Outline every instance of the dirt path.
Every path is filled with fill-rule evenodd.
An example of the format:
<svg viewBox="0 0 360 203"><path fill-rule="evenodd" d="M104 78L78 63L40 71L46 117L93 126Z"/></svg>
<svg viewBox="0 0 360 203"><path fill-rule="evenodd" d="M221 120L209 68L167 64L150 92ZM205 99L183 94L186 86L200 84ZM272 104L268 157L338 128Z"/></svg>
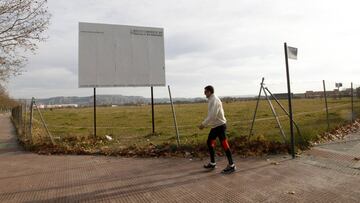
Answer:
<svg viewBox="0 0 360 203"><path fill-rule="evenodd" d="M307 152L295 160L291 160L289 156L276 156L256 158L247 158L235 157L238 168L236 173L229 175L221 175L220 171L226 164L224 159L220 158L218 162L219 168L211 172L204 171L201 167L205 160L173 159L140 159L97 156L49 156L39 155L22 151L17 145L13 128L7 116L0 115L0 202L72 202L76 201L99 202L239 202L360 202L360 171L357 167L359 162L354 160L360 153L360 134L353 134L346 143L331 144L319 146Z"/></svg>

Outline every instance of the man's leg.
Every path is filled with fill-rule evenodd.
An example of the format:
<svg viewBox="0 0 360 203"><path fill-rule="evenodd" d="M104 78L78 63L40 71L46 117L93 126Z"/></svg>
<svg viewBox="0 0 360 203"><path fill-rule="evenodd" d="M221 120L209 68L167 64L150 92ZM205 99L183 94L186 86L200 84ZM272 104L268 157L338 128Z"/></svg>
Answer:
<svg viewBox="0 0 360 203"><path fill-rule="evenodd" d="M215 153L216 137L215 131L216 130L212 129L211 130L208 137L207 144L210 156L210 162L214 164L215 164Z"/></svg>
<svg viewBox="0 0 360 203"><path fill-rule="evenodd" d="M211 130L208 137L207 144L210 156L210 163L209 163L205 165L204 164L204 168L209 169L214 169L216 168L215 157L215 150L216 138L216 134L214 129L211 129Z"/></svg>
<svg viewBox="0 0 360 203"><path fill-rule="evenodd" d="M219 130L219 136L220 142L225 152L230 166L231 166L235 163L233 163L232 155L230 149L230 147L228 141L226 137L226 127L224 124Z"/></svg>

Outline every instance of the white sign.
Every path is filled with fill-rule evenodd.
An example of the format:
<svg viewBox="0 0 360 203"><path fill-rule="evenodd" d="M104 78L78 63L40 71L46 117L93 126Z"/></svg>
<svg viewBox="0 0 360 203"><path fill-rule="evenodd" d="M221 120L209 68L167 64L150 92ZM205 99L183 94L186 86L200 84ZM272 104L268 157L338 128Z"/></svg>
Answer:
<svg viewBox="0 0 360 203"><path fill-rule="evenodd" d="M342 87L344 85L341 83L335 83L335 86L338 88Z"/></svg>
<svg viewBox="0 0 360 203"><path fill-rule="evenodd" d="M288 56L289 59L293 59L297 60L297 55L298 49L294 47L291 47L287 46Z"/></svg>
<svg viewBox="0 0 360 203"><path fill-rule="evenodd" d="M88 23L79 23L79 87L108 87L131 86L165 86L165 67L164 44L164 32L162 28L156 28L132 26Z"/></svg>

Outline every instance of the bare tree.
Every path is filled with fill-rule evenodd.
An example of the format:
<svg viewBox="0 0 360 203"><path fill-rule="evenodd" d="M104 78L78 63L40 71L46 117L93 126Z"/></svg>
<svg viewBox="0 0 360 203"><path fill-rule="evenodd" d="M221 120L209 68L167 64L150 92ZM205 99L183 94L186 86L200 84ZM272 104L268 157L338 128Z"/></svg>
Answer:
<svg viewBox="0 0 360 203"><path fill-rule="evenodd" d="M44 32L47 28L49 24L50 15L47 8L47 0L0 0L0 82L4 82L11 76L21 74L23 67L27 60L24 53L29 51L33 53L37 48L37 43L46 39Z"/></svg>
<svg viewBox="0 0 360 203"><path fill-rule="evenodd" d="M17 103L9 97L9 96L5 88L5 87L0 84L0 113L4 110L10 109L11 108L15 106L16 106Z"/></svg>

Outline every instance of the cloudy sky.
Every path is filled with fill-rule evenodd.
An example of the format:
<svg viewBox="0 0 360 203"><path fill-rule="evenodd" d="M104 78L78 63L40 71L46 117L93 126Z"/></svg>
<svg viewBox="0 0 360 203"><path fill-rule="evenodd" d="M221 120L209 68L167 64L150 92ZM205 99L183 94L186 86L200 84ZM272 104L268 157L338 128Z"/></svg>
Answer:
<svg viewBox="0 0 360 203"><path fill-rule="evenodd" d="M279 0L229 0L225 1L205 0L192 1L188 0L88 0L64 1L48 0L49 11L52 15L51 24L47 32L49 39L40 45L36 55L29 55L29 62L23 75L12 79L8 85L10 95L17 98L64 96L88 96L92 94L92 88L78 88L78 22L88 22L156 27L164 27L165 33L166 81L172 88L174 97L195 97L202 96L203 87L208 84L214 85L217 94L221 96L230 95L257 95L261 77L265 77L267 85L275 92L284 92L286 88L286 80L283 43L287 42L290 46L298 47L298 60L290 60L292 88L295 92L301 92L307 89L320 89L324 78L327 82L328 88L334 88L334 82L343 82L346 87L352 81L356 84L360 84L360 60L358 48L360 44L360 27L358 21L360 14L358 1L303 0L299 1ZM150 96L150 88L145 87L136 88L98 88L98 94L114 94ZM154 90L155 97L167 97L167 90L163 87L158 87Z"/></svg>

